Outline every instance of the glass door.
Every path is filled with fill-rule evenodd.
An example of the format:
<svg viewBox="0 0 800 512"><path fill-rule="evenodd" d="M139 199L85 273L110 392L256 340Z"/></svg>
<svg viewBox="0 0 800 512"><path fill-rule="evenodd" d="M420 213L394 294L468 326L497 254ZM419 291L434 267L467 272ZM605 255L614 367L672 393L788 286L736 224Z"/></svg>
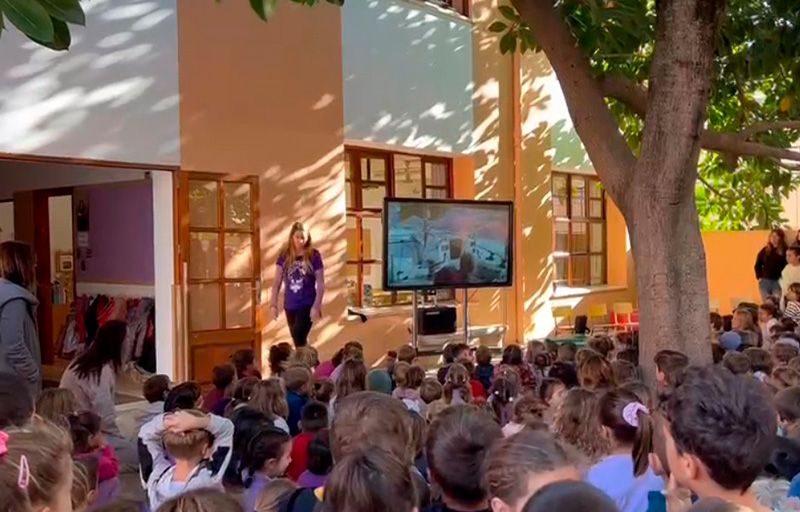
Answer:
<svg viewBox="0 0 800 512"><path fill-rule="evenodd" d="M258 178L232 178L227 176L184 172L181 176L180 185L181 281L184 287L187 339L187 377L203 384L210 384L213 366L228 362L231 354L240 348L253 348L260 354L260 324L258 310L260 291L260 262L258 216Z"/></svg>

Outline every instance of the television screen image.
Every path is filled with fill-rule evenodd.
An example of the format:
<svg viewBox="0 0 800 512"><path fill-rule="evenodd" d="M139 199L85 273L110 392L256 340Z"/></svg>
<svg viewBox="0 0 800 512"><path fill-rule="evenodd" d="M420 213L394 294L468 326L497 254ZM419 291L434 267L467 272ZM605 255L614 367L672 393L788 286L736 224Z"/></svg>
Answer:
<svg viewBox="0 0 800 512"><path fill-rule="evenodd" d="M384 206L384 288L388 290L495 287L510 286L512 277L513 231L513 203L507 202L453 201L404 199L386 199Z"/></svg>

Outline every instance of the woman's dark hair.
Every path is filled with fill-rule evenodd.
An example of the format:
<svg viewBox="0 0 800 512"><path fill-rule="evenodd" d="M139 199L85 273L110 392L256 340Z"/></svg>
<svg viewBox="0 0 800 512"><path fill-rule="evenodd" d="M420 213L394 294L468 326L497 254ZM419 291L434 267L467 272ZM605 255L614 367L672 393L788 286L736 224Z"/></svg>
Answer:
<svg viewBox="0 0 800 512"><path fill-rule="evenodd" d="M561 481L552 483L541 488L530 498L523 508L523 512L583 512L587 510L594 512L620 512L614 501L601 491L589 483L578 481Z"/></svg>
<svg viewBox="0 0 800 512"><path fill-rule="evenodd" d="M506 346L503 350L501 363L504 364L514 366L520 366L523 362L523 353L521 347L517 345L514 344Z"/></svg>
<svg viewBox="0 0 800 512"><path fill-rule="evenodd" d="M729 332L733 330L732 323L733 315L725 315L722 317L723 325L722 330L725 332Z"/></svg>
<svg viewBox="0 0 800 512"><path fill-rule="evenodd" d="M90 411L82 412L68 415L67 419L69 423L70 431L73 444L73 453L77 455L88 453L92 451L90 444L91 437L98 434L101 429L101 419L99 415Z"/></svg>
<svg viewBox="0 0 800 512"><path fill-rule="evenodd" d="M765 251L769 253L776 249L779 255L784 255L788 248L786 241L785 232L780 228L775 228L771 230L771 231L767 242L765 246ZM773 246L771 242L772 234L776 234L779 239L778 246Z"/></svg>
<svg viewBox="0 0 800 512"><path fill-rule="evenodd" d="M25 387L20 386L20 380L19 376L15 374L2 372L0 375L0 430L4 430L13 426L20 427L27 423L31 418L34 412L34 397L29 393Z"/></svg>
<svg viewBox="0 0 800 512"><path fill-rule="evenodd" d="M119 371L121 364L122 346L127 333L127 325L125 321L111 320L99 327L95 339L83 353L79 355L71 365L78 377L82 379L88 379L93 378L99 381L103 367L108 364L112 365L115 373Z"/></svg>
<svg viewBox="0 0 800 512"><path fill-rule="evenodd" d="M169 413L181 410L188 410L195 409L202 393L202 389L198 383L189 381L179 384L169 391L164 403L164 412Z"/></svg>
<svg viewBox="0 0 800 512"><path fill-rule="evenodd" d="M308 445L307 460L307 468L313 474L322 476L329 473L333 465L332 455L330 445L329 432L327 428L317 431L314 437Z"/></svg>
<svg viewBox="0 0 800 512"><path fill-rule="evenodd" d="M763 311L773 318L777 318L778 308L773 302L769 301L762 303L758 308Z"/></svg>
<svg viewBox="0 0 800 512"><path fill-rule="evenodd" d="M292 449L287 444L291 443L292 438L288 433L272 426L265 426L255 431L255 432L246 443L246 447L242 456L240 468L248 470L251 476L261 471L269 460L274 459L280 459L283 455L285 450ZM246 488L250 486L252 482L252 476L245 483Z"/></svg>
<svg viewBox="0 0 800 512"><path fill-rule="evenodd" d="M496 418L500 425L503 426L511 420L513 416L513 402L518 398L520 387L518 379L510 378L506 375L499 375L493 382L490 391L490 404Z"/></svg>
<svg viewBox="0 0 800 512"><path fill-rule="evenodd" d="M276 377L281 375L286 368L284 368L292 353L293 349L291 344L287 342L282 342L270 347L269 352L268 359L271 375Z"/></svg>
<svg viewBox="0 0 800 512"><path fill-rule="evenodd" d="M722 331L724 328L724 324L723 317L719 313L715 312L710 312L710 321L711 325L715 331Z"/></svg>
<svg viewBox="0 0 800 512"><path fill-rule="evenodd" d="M342 362L344 358L344 348L340 348L333 356L331 360L332 364L333 364L334 368L339 366Z"/></svg>
<svg viewBox="0 0 800 512"><path fill-rule="evenodd" d="M35 293L36 286L34 256L33 250L30 245L23 242L15 241L7 241L0 244L0 277L6 280Z"/></svg>
<svg viewBox="0 0 800 512"><path fill-rule="evenodd" d="M241 464L247 450L249 441L253 438L258 431L264 428L272 427L272 423L267 416L262 412L246 406L235 410L230 418L234 426L234 433L232 455L230 467L237 467L241 469ZM234 475L237 471L232 471L229 473L233 481L228 483L241 485L240 474Z"/></svg>
<svg viewBox="0 0 800 512"><path fill-rule="evenodd" d="M652 449L652 424L649 412L646 407L633 392L621 389L616 389L605 393L600 399L599 406L600 421L602 425L610 429L614 438L618 443L632 445L632 455L634 462L634 473L637 477L642 475L647 471L649 464L648 456Z"/></svg>
<svg viewBox="0 0 800 512"><path fill-rule="evenodd" d="M548 373L548 377L554 379L561 381L568 389L578 386L578 380L577 371L575 365L573 364L561 362L557 362L553 364Z"/></svg>

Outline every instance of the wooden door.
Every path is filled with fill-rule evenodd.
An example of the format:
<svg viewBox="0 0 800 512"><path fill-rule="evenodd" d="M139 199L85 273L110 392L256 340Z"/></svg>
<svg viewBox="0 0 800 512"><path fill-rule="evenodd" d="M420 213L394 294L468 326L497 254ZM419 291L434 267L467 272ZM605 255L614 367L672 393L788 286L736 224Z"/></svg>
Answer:
<svg viewBox="0 0 800 512"><path fill-rule="evenodd" d="M187 377L203 384L210 384L213 366L228 362L231 354L240 348L253 348L260 355L260 326L258 302L260 295L260 262L258 208L258 179L249 177L239 178L220 175L183 172L181 176L178 192L181 249L179 254L181 279L184 287L185 307L186 351Z"/></svg>

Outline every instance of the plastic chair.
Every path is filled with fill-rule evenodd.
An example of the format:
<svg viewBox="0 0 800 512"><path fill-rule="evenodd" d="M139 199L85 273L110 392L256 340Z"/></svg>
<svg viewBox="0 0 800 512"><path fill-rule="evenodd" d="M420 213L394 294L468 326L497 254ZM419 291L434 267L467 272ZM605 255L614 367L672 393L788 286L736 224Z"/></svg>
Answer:
<svg viewBox="0 0 800 512"><path fill-rule="evenodd" d="M596 330L605 328L607 330L610 326L608 320L608 308L606 304L594 304L589 307L589 318L591 323L592 333Z"/></svg>
<svg viewBox="0 0 800 512"><path fill-rule="evenodd" d="M565 330L569 332L574 331L573 319L574 311L571 306L559 306L552 309L552 313L556 323L555 333ZM567 325L565 326L559 325L566 319Z"/></svg>
<svg viewBox="0 0 800 512"><path fill-rule="evenodd" d="M633 304L629 302L623 302L619 303L614 303L612 306L613 317L612 318L612 326L625 330L629 327L633 320L633 313L634 311Z"/></svg>

